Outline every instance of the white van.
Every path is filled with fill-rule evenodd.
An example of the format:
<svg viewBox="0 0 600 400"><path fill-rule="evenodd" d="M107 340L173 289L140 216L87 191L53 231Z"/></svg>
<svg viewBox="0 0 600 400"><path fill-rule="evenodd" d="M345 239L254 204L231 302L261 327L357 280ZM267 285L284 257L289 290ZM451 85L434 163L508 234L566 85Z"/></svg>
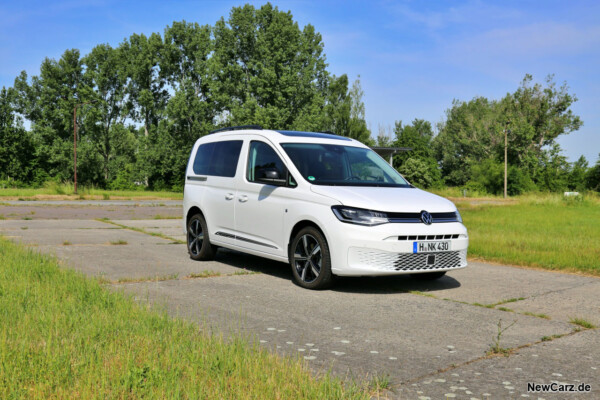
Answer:
<svg viewBox="0 0 600 400"><path fill-rule="evenodd" d="M265 130L256 125L222 129L200 138L194 145L187 168L183 207L183 221L190 257L195 260L211 260L219 246L291 264L294 281L304 288L319 289L328 287L335 276L372 276L410 274L427 279L437 279L449 271L467 266L468 235L459 213L452 202L414 187L370 148L355 140L333 134L306 132Z"/></svg>

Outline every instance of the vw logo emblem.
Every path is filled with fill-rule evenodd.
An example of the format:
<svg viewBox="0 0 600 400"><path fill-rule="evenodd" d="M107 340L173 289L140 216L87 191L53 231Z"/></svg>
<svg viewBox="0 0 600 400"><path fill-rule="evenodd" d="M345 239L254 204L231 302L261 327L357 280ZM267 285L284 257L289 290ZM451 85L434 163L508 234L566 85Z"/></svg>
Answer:
<svg viewBox="0 0 600 400"><path fill-rule="evenodd" d="M427 225L431 225L433 221L433 217L432 216L429 212L422 210L420 216L422 222Z"/></svg>

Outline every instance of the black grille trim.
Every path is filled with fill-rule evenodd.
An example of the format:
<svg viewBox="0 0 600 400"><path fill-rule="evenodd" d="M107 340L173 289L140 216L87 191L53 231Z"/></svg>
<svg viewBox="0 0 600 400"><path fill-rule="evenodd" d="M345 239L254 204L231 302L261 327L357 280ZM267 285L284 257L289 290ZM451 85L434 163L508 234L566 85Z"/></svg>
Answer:
<svg viewBox="0 0 600 400"><path fill-rule="evenodd" d="M401 241L425 240L438 240L457 239L459 236L459 234L446 234L442 235L414 235L398 236L398 240Z"/></svg>
<svg viewBox="0 0 600 400"><path fill-rule="evenodd" d="M421 213L386 213L390 223L422 223L421 217ZM438 223L459 222L458 214L455 212L442 212L438 213L431 213L433 219L433 223Z"/></svg>

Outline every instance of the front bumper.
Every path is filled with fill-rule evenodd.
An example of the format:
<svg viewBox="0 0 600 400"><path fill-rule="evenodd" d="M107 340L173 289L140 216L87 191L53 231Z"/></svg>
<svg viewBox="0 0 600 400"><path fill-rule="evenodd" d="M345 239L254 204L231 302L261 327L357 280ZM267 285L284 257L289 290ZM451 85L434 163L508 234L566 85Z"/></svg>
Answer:
<svg viewBox="0 0 600 400"><path fill-rule="evenodd" d="M329 235L331 244L330 249L333 273L342 276L371 276L408 274L455 270L467 266L467 259L468 237L466 228L460 223L441 223L430 225L393 223L370 227L340 223L334 233ZM445 240L451 242L448 251L431 253L413 253L413 245L415 241L423 242Z"/></svg>

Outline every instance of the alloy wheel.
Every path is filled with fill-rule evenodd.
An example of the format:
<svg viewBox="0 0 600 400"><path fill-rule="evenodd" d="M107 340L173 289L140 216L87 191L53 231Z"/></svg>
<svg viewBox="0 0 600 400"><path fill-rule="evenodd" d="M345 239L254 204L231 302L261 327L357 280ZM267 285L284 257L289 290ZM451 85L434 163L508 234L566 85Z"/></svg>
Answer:
<svg viewBox="0 0 600 400"><path fill-rule="evenodd" d="M309 234L305 234L297 242L294 252L294 266L298 275L303 282L310 283L314 281L318 278L321 271L322 261L321 246L315 237Z"/></svg>
<svg viewBox="0 0 600 400"><path fill-rule="evenodd" d="M187 236L188 248L190 252L193 256L198 256L201 250L203 243L204 237L204 233L201 225L199 219L194 219L190 225Z"/></svg>

